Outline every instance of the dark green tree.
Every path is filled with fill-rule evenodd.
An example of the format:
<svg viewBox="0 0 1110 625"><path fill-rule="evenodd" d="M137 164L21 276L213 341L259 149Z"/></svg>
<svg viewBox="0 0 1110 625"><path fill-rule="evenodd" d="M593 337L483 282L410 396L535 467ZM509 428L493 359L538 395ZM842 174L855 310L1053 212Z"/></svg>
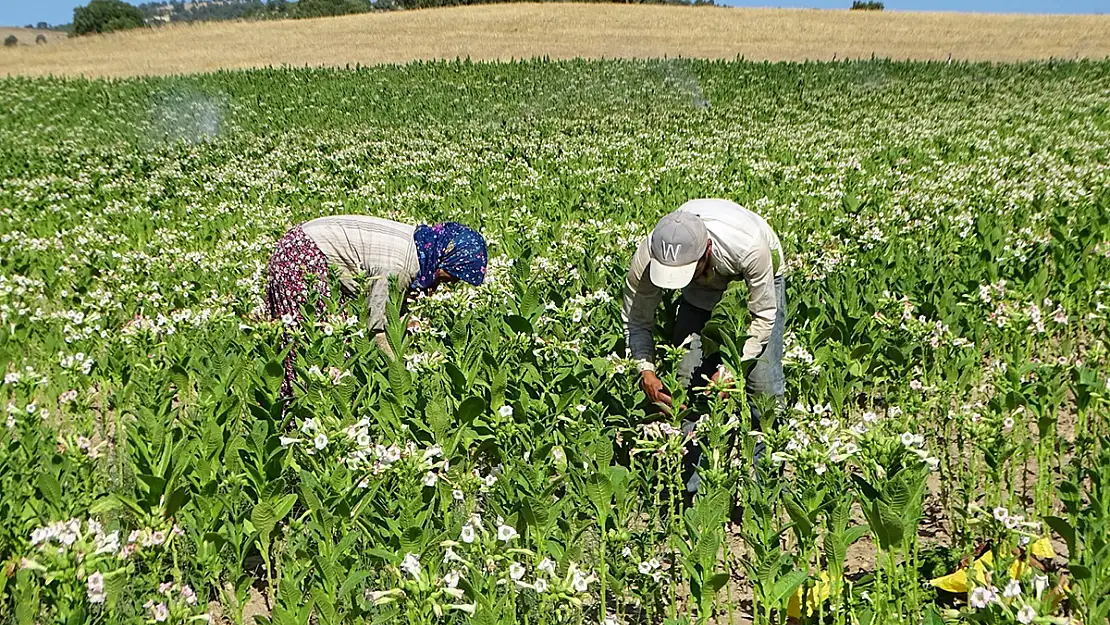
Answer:
<svg viewBox="0 0 1110 625"><path fill-rule="evenodd" d="M144 25L143 12L137 7L119 0L91 0L87 6L74 8L74 32L79 35L95 33L105 33L141 27Z"/></svg>
<svg viewBox="0 0 1110 625"><path fill-rule="evenodd" d="M299 0L296 4L296 16L307 18L342 15L366 12L370 10L371 6L367 0Z"/></svg>
<svg viewBox="0 0 1110 625"><path fill-rule="evenodd" d="M14 35L10 35L4 39L4 47L13 47L18 45L18 38Z"/></svg>

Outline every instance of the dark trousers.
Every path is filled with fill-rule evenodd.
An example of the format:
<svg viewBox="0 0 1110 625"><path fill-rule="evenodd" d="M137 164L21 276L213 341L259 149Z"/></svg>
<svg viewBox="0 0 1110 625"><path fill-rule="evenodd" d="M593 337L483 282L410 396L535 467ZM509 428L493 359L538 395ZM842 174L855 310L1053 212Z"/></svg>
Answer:
<svg viewBox="0 0 1110 625"><path fill-rule="evenodd" d="M774 279L777 297L777 313L768 342L755 364L745 375L745 388L751 413L753 427L760 428L763 415L753 399L757 396L773 396L781 408L783 402L785 381L782 364L784 349L783 344L786 306L784 278L780 276ZM711 317L712 311L694 307L683 297L678 309L672 341L672 345L680 345L690 334L700 334ZM683 481L689 493L696 492L700 483L696 470L702 461L701 447L695 439L688 443L683 459ZM705 357L695 369L687 393L694 387L705 386L705 377L711 377L722 363L721 354L715 353ZM761 458L765 452L765 443L761 440L755 445L754 460ZM683 430L686 434L694 428L695 423L690 421L683 424Z"/></svg>

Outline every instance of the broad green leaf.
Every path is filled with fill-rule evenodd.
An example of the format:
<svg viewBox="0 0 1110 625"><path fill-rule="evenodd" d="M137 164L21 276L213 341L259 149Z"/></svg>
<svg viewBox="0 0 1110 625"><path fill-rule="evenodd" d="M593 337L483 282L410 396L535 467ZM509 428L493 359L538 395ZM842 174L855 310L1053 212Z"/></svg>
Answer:
<svg viewBox="0 0 1110 625"><path fill-rule="evenodd" d="M771 604L779 608L783 608L790 597L800 585L808 579L808 575L805 571L795 570L776 580L771 595Z"/></svg>
<svg viewBox="0 0 1110 625"><path fill-rule="evenodd" d="M1045 516L1043 519L1047 525L1053 529L1065 542L1067 546L1069 557L1073 557L1077 553L1075 548L1076 538L1076 534L1075 530L1066 519L1054 516Z"/></svg>

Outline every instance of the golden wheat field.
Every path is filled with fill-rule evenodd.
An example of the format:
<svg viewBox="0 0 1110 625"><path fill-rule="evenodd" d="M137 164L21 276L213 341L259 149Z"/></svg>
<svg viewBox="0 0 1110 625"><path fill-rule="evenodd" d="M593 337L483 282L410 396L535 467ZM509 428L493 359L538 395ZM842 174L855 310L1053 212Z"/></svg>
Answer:
<svg viewBox="0 0 1110 625"><path fill-rule="evenodd" d="M67 42L68 35L63 32L15 27L4 27L0 26L0 40L3 40L12 35L16 35L19 47L28 46L35 46L37 36L41 34L45 36L48 44L54 44Z"/></svg>
<svg viewBox="0 0 1110 625"><path fill-rule="evenodd" d="M1021 15L896 12L855 12L844 10L760 9L593 4L500 4L290 21L209 23L56 41L47 46L20 46L0 51L0 75L48 75L126 76L178 74L264 66L316 66L389 63L458 57L482 60L533 58L628 58L669 56L782 60L821 60L877 56L898 59L945 59L1007 61L1050 58L1104 58L1110 55L1110 15Z"/></svg>

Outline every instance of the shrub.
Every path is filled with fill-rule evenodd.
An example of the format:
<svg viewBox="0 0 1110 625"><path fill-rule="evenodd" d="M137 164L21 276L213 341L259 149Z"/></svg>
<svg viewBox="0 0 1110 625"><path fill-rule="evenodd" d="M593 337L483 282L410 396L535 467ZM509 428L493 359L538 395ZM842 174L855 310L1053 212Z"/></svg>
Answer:
<svg viewBox="0 0 1110 625"><path fill-rule="evenodd" d="M4 47L13 47L18 45L18 38L14 35L10 35L4 39Z"/></svg>
<svg viewBox="0 0 1110 625"><path fill-rule="evenodd" d="M47 37L43 34L41 33L37 35L35 42L39 45L45 44L48 42Z"/></svg>
<svg viewBox="0 0 1110 625"><path fill-rule="evenodd" d="M79 35L94 33L104 33L141 27L144 23L142 11L137 7L118 0L91 0L87 6L74 8L74 32Z"/></svg>
<svg viewBox="0 0 1110 625"><path fill-rule="evenodd" d="M873 0L854 0L850 10L880 11L884 10L884 5L882 2Z"/></svg>

